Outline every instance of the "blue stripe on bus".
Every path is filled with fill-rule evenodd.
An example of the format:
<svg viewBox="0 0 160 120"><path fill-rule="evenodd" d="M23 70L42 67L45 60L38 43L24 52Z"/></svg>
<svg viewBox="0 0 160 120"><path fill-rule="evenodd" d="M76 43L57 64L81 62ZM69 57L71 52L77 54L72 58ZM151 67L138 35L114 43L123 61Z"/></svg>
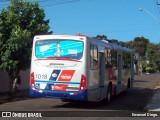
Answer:
<svg viewBox="0 0 160 120"><path fill-rule="evenodd" d="M62 70L53 70L52 74L50 76L49 80L56 81L61 71Z"/></svg>
<svg viewBox="0 0 160 120"><path fill-rule="evenodd" d="M52 81L48 80L50 81L40 80L35 80L35 82L42 82L51 83L55 83L68 84L80 84L80 82L64 82Z"/></svg>

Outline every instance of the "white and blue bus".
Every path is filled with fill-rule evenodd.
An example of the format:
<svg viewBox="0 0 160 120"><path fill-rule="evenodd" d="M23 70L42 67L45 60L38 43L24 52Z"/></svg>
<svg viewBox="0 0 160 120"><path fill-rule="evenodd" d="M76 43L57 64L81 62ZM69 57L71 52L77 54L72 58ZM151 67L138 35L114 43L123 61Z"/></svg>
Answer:
<svg viewBox="0 0 160 120"><path fill-rule="evenodd" d="M134 51L130 49L111 44L106 41L99 40L85 36L79 35L40 35L34 37L32 52L31 66L30 77L30 96L35 97L43 97L58 98L64 101L76 100L83 101L98 101L106 99L109 101L111 100L111 96L119 93L126 90L131 87L134 77Z"/></svg>

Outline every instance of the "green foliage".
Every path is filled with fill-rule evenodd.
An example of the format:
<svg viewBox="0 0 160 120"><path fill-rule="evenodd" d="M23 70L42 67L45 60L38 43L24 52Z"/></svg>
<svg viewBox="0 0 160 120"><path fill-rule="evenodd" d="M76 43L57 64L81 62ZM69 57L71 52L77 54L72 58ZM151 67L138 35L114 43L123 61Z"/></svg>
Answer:
<svg viewBox="0 0 160 120"><path fill-rule="evenodd" d="M103 35L98 35L94 38L101 40L107 40L107 36Z"/></svg>
<svg viewBox="0 0 160 120"><path fill-rule="evenodd" d="M131 45L130 43L131 46L130 47L134 49L136 53L138 53L143 59L145 57L147 49L147 46L149 42L149 40L143 37L136 37L133 41Z"/></svg>
<svg viewBox="0 0 160 120"><path fill-rule="evenodd" d="M30 62L31 50L33 37L34 35L43 34L49 34L52 32L48 32L49 28L49 20L45 20L45 14L43 9L39 8L38 2L34 3L29 2L26 0L12 0L10 4L7 9L3 9L0 14L0 57L1 55L0 62L0 69L7 71L8 71L9 75L15 73L20 71L18 70L24 70L28 68L29 68Z"/></svg>
<svg viewBox="0 0 160 120"><path fill-rule="evenodd" d="M107 41L110 43L119 45L117 44L119 44L119 41L115 39L112 39Z"/></svg>
<svg viewBox="0 0 160 120"><path fill-rule="evenodd" d="M154 68L160 70L160 44L156 44L150 43L149 45L148 43L147 50L147 57L150 62L150 65L151 63L153 67L156 67Z"/></svg>
<svg viewBox="0 0 160 120"><path fill-rule="evenodd" d="M119 43L119 41L115 39L110 39L112 40L107 39L107 36L105 35L98 35L94 38L101 40L105 40L109 42L110 43L119 45L126 46L124 45L125 43L126 42L122 42L120 41Z"/></svg>
<svg viewBox="0 0 160 120"><path fill-rule="evenodd" d="M151 71L152 73L152 68L149 66L148 65L145 69L145 71L150 73Z"/></svg>

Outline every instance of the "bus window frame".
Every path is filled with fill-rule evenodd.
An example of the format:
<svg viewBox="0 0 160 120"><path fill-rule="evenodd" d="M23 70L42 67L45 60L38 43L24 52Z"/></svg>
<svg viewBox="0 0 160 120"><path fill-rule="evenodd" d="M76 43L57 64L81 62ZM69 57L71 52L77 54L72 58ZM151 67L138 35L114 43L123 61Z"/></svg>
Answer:
<svg viewBox="0 0 160 120"><path fill-rule="evenodd" d="M131 53L127 52L123 52L122 55L123 58L121 59L123 59L122 64L122 69L131 69L131 59L132 61L131 56L132 56Z"/></svg>
<svg viewBox="0 0 160 120"><path fill-rule="evenodd" d="M118 51L116 50L111 50L111 64L113 69L117 69L118 67L118 59L117 54L118 56ZM113 56L114 51L116 53L115 58ZM113 57L115 59L115 61L113 61ZM115 64L112 63L116 62L115 63Z"/></svg>
<svg viewBox="0 0 160 120"><path fill-rule="evenodd" d="M82 57L81 55L80 59L74 59L77 60L81 60L83 58L84 54L84 42L79 40L69 39L43 39L39 40L36 40L35 45L34 43L35 50L34 48L35 56L38 60L39 59L47 58L48 57L44 57L38 58L36 54L36 43L39 41L51 40L55 41L53 40L57 41L55 40L59 40L62 41L60 40L64 41L62 40L66 41L64 40L68 41L67 40L71 41L75 41L82 42L83 46L82 47ZM54 55L53 57L55 57ZM71 59L72 59L72 58L71 57Z"/></svg>
<svg viewBox="0 0 160 120"><path fill-rule="evenodd" d="M99 64L98 56L99 58L98 53L98 46L93 44L90 44L90 69L93 70L97 70L98 68L98 62ZM94 49L96 48L96 53L97 55L95 57L94 53ZM95 66L97 67L93 67L94 62L97 62ZM92 62L92 60L95 60L95 61ZM92 54L93 52L93 56L92 58ZM93 51L92 49L93 47ZM97 59L98 60L96 60L96 59Z"/></svg>
<svg viewBox="0 0 160 120"><path fill-rule="evenodd" d="M111 51L113 50L106 48L105 49L105 64L106 68L112 68L111 57Z"/></svg>

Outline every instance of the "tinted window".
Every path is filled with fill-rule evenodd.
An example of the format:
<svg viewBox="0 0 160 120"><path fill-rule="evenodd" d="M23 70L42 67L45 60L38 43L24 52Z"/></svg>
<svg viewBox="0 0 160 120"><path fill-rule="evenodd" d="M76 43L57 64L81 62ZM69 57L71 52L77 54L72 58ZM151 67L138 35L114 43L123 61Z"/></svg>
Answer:
<svg viewBox="0 0 160 120"><path fill-rule="evenodd" d="M90 59L91 69L98 69L98 47L94 45L91 45L90 48Z"/></svg>
<svg viewBox="0 0 160 120"><path fill-rule="evenodd" d="M37 41L35 47L35 53L37 58L55 57L65 57L79 60L80 59L82 58L83 50L83 42L79 41L69 40L39 40L41 41Z"/></svg>

